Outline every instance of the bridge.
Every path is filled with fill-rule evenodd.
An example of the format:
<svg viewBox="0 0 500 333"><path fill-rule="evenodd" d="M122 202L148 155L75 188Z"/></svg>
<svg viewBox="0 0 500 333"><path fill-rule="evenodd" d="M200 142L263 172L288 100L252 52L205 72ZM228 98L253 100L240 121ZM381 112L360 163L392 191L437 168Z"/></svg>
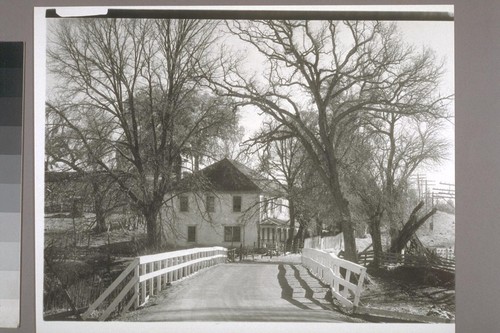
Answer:
<svg viewBox="0 0 500 333"><path fill-rule="evenodd" d="M115 320L148 322L153 321L210 321L317 322L362 322L359 318L354 318L337 311L333 304L333 299L349 309L358 305L365 273L365 268L320 250L304 249L302 255L293 257L285 256L253 261L228 262L228 249L220 247L212 247L176 251L135 258L123 272L87 310L81 317L85 320Z"/></svg>

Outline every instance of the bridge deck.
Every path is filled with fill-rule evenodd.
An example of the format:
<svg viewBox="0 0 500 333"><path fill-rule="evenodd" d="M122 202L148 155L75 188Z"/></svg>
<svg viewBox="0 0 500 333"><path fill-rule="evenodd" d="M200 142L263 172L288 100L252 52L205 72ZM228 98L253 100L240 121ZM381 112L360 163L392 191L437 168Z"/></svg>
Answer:
<svg viewBox="0 0 500 333"><path fill-rule="evenodd" d="M328 288L310 274L299 264L271 262L245 262L239 263L219 265L199 272L193 276L175 283L152 300L145 308L134 311L116 320L137 321L277 321L288 322L292 321L319 322L359 322L360 320L348 317L332 310L331 302L326 298Z"/></svg>

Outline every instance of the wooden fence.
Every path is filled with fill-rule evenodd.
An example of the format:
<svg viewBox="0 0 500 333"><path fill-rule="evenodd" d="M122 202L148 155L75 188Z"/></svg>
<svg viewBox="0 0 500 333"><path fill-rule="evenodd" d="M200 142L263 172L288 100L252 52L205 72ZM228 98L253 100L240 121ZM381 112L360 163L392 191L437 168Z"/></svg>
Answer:
<svg viewBox="0 0 500 333"><path fill-rule="evenodd" d="M366 268L362 266L340 258L333 254L320 250L308 248L302 250L302 265L307 268L321 280L332 288L332 295L343 305L349 307L358 307L366 272Z"/></svg>
<svg viewBox="0 0 500 333"><path fill-rule="evenodd" d="M210 247L208 248L197 248L136 257L118 277L88 308L81 316L84 321L91 318L104 322L112 313L122 313L128 311L131 307L136 308L145 303L149 297L158 293L170 283L188 276L202 269L227 261L227 249L222 247Z"/></svg>
<svg viewBox="0 0 500 333"><path fill-rule="evenodd" d="M333 251L334 253L338 253L344 249L343 233L333 236L329 236L325 237L317 236L304 239L304 248L308 248Z"/></svg>
<svg viewBox="0 0 500 333"><path fill-rule="evenodd" d="M451 272L455 272L455 260L437 257L435 258L429 258L425 256L420 256L405 254L385 253L380 254L380 265L396 265L398 264L411 267L430 268L445 271ZM366 266L374 260L374 251L366 251L359 254L359 261L362 265Z"/></svg>
<svg viewBox="0 0 500 333"><path fill-rule="evenodd" d="M455 253L454 248L450 247L439 247L432 250L439 256L448 259L455 259Z"/></svg>

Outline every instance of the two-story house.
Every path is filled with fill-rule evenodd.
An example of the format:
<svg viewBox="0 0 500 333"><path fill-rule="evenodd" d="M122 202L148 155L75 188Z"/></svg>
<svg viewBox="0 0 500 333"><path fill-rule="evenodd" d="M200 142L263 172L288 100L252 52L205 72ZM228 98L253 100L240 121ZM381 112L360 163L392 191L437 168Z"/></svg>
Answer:
<svg viewBox="0 0 500 333"><path fill-rule="evenodd" d="M258 173L242 164L228 159L224 159L182 179L176 188L176 192L169 201L169 214L172 218L172 222L167 231L168 242L181 246L214 246L237 247L241 246L263 248L285 243L288 233L289 223L288 204L286 199L281 198L273 183Z"/></svg>

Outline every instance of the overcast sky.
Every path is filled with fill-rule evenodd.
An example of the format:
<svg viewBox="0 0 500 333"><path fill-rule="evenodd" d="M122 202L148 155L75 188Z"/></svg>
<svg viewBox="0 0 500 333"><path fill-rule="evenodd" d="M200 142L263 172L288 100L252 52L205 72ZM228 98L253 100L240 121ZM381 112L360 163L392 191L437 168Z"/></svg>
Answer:
<svg viewBox="0 0 500 333"><path fill-rule="evenodd" d="M409 22L398 22L399 26L407 41L413 44L427 46L431 48L437 53L438 58L445 58L445 74L443 79L442 90L442 94L454 94L454 22ZM454 127L454 119L453 123L448 126L443 134L451 141L449 160L445 161L441 166L433 170L420 170L427 173L427 178L438 182L455 183L455 153L454 138L455 134ZM451 106L454 115L454 102Z"/></svg>

